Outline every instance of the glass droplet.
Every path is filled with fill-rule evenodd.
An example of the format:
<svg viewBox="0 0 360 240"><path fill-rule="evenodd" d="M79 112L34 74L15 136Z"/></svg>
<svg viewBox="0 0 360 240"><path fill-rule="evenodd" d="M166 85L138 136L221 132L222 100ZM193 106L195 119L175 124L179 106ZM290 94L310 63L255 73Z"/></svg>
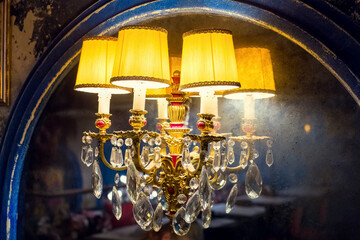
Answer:
<svg viewBox="0 0 360 240"><path fill-rule="evenodd" d="M121 218L122 212L121 200L121 196L118 192L118 191L114 185L112 192L112 209L113 213L117 220L119 220Z"/></svg>
<svg viewBox="0 0 360 240"><path fill-rule="evenodd" d="M150 146L154 146L155 142L154 138L150 138L148 142L148 143Z"/></svg>
<svg viewBox="0 0 360 240"><path fill-rule="evenodd" d="M241 151L240 156L239 164L241 168L242 167L244 169L246 168L248 164L248 160L246 151Z"/></svg>
<svg viewBox="0 0 360 240"><path fill-rule="evenodd" d="M221 159L220 170L224 172L226 170L227 164L227 158L225 152L222 152L221 155Z"/></svg>
<svg viewBox="0 0 360 240"><path fill-rule="evenodd" d="M119 184L120 178L118 171L115 175L114 180L115 184Z"/></svg>
<svg viewBox="0 0 360 240"><path fill-rule="evenodd" d="M81 154L81 159L84 164L86 164L86 160L87 150L88 146L84 145L83 147L82 145Z"/></svg>
<svg viewBox="0 0 360 240"><path fill-rule="evenodd" d="M233 147L229 147L228 149L227 156L228 164L230 164L234 163L235 159Z"/></svg>
<svg viewBox="0 0 360 240"><path fill-rule="evenodd" d="M191 143L191 138L188 136L187 136L183 138L183 143L184 141L185 146L189 147Z"/></svg>
<svg viewBox="0 0 360 240"><path fill-rule="evenodd" d="M142 141L145 143L147 143L150 137L148 134L144 134L142 138Z"/></svg>
<svg viewBox="0 0 360 240"><path fill-rule="evenodd" d="M266 159L266 163L269 167L272 166L273 162L274 164L273 154L271 149L269 149L267 150Z"/></svg>
<svg viewBox="0 0 360 240"><path fill-rule="evenodd" d="M231 175L230 173L228 177L231 183L237 183L238 179L237 175L235 173L231 173Z"/></svg>
<svg viewBox="0 0 360 240"><path fill-rule="evenodd" d="M223 188L225 186L226 182L226 176L225 172L221 171L218 171L217 174L215 182L214 182L210 185L213 190L219 190Z"/></svg>
<svg viewBox="0 0 360 240"><path fill-rule="evenodd" d="M250 197L248 198L254 199L259 197L261 193L262 189L262 178L259 169L254 161L253 163L251 163L247 171L245 178L245 188L246 194Z"/></svg>
<svg viewBox="0 0 360 240"><path fill-rule="evenodd" d="M210 204L211 198L211 190L212 192L210 185L207 171L205 166L203 166L201 171L199 184L199 188L200 202L202 209L206 209L209 204Z"/></svg>
<svg viewBox="0 0 360 240"><path fill-rule="evenodd" d="M258 151L254 148L253 147L252 156L253 154L253 159L255 159L259 157L259 155Z"/></svg>
<svg viewBox="0 0 360 240"><path fill-rule="evenodd" d="M205 229L209 227L211 222L211 206L208 206L207 208L203 210L202 215L202 224Z"/></svg>
<svg viewBox="0 0 360 240"><path fill-rule="evenodd" d="M147 166L150 160L149 155L149 147L147 146L143 146L143 148L141 154L141 162L143 166Z"/></svg>
<svg viewBox="0 0 360 240"><path fill-rule="evenodd" d="M220 150L220 141L216 141L218 142L212 142L212 146L215 151L218 150Z"/></svg>
<svg viewBox="0 0 360 240"><path fill-rule="evenodd" d="M135 204L137 200L138 193L137 191L139 187L140 183L140 178L136 168L133 162L131 160L128 165L127 172L127 191L130 199L133 204Z"/></svg>
<svg viewBox="0 0 360 240"><path fill-rule="evenodd" d="M83 136L82 139L82 143L85 144L86 142L85 136Z"/></svg>
<svg viewBox="0 0 360 240"><path fill-rule="evenodd" d="M184 169L186 169L190 166L191 162L189 149L186 145L183 149L182 158L181 162Z"/></svg>
<svg viewBox="0 0 360 240"><path fill-rule="evenodd" d="M168 211L169 207L169 204L167 203L165 195L164 196L162 189L158 194L158 202L162 205L162 209L165 211Z"/></svg>
<svg viewBox="0 0 360 240"><path fill-rule="evenodd" d="M248 143L244 141L242 142L241 143L241 148L245 150L246 149L248 148Z"/></svg>
<svg viewBox="0 0 360 240"><path fill-rule="evenodd" d="M91 166L91 165L94 161L94 154L93 149L90 145L87 149L86 157L85 159L85 163L87 167Z"/></svg>
<svg viewBox="0 0 360 240"><path fill-rule="evenodd" d="M234 141L230 139L229 141L228 139L228 143L229 147L233 147L235 144L235 142Z"/></svg>
<svg viewBox="0 0 360 240"><path fill-rule="evenodd" d="M225 148L226 148L227 144L226 145L226 140L222 140L221 143L222 147Z"/></svg>
<svg viewBox="0 0 360 240"><path fill-rule="evenodd" d="M185 215L184 220L188 223L192 223L196 218L199 214L201 209L200 206L200 196L198 191L196 191L189 199L186 205L185 210Z"/></svg>
<svg viewBox="0 0 360 240"><path fill-rule="evenodd" d="M127 150L126 148L125 155L125 165L128 166L131 161L132 163L132 153L130 148L128 148Z"/></svg>
<svg viewBox="0 0 360 240"><path fill-rule="evenodd" d="M268 139L266 145L267 143L267 147L270 148L271 148L273 144L273 140L272 139Z"/></svg>
<svg viewBox="0 0 360 240"><path fill-rule="evenodd" d="M229 213L232 209L234 206L236 202L236 198L238 194L238 189L236 184L235 183L231 190L227 199L226 206L226 213Z"/></svg>
<svg viewBox="0 0 360 240"><path fill-rule="evenodd" d="M115 144L119 147L123 146L124 142L125 141L121 138L120 137L117 141L117 144Z"/></svg>
<svg viewBox="0 0 360 240"><path fill-rule="evenodd" d="M88 135L88 136L85 137L86 143L91 144L92 142L92 137Z"/></svg>
<svg viewBox="0 0 360 240"><path fill-rule="evenodd" d="M184 219L185 215L185 209L184 207L180 207L174 216L173 221L172 223L174 232L178 235L182 236L188 233L189 229L190 231L191 224L187 223Z"/></svg>
<svg viewBox="0 0 360 240"><path fill-rule="evenodd" d="M179 204L184 204L187 200L187 198L185 194L180 194L177 196L177 200Z"/></svg>
<svg viewBox="0 0 360 240"><path fill-rule="evenodd" d="M155 144L159 146L161 145L161 137L159 136L155 138Z"/></svg>
<svg viewBox="0 0 360 240"><path fill-rule="evenodd" d="M138 198L136 202L133 206L133 214L136 222L143 228L147 226L152 222L154 213L151 203L147 196L142 192L140 192Z"/></svg>
<svg viewBox="0 0 360 240"><path fill-rule="evenodd" d="M140 226L142 230L143 229L144 231L148 231L152 230L153 226L153 224L151 221L150 224L145 226Z"/></svg>
<svg viewBox="0 0 360 240"><path fill-rule="evenodd" d="M154 213L153 226L154 231L157 232L161 229L163 216L163 212L162 205L159 203L156 208Z"/></svg>
<svg viewBox="0 0 360 240"><path fill-rule="evenodd" d="M189 185L192 190L196 190L198 188L199 184L199 180L195 177L191 179Z"/></svg>
<svg viewBox="0 0 360 240"><path fill-rule="evenodd" d="M126 138L125 143L125 145L129 147L132 146L133 142L132 138Z"/></svg>
<svg viewBox="0 0 360 240"><path fill-rule="evenodd" d="M116 146L117 142L117 137L116 136L112 136L110 140L112 145L115 146Z"/></svg>
<svg viewBox="0 0 360 240"><path fill-rule="evenodd" d="M110 157L110 162L112 166L116 168L121 167L118 164L118 151L116 147L112 147L112 149Z"/></svg>
<svg viewBox="0 0 360 240"><path fill-rule="evenodd" d="M93 165L92 174L92 184L93 192L96 198L100 199L101 195L102 195L103 185L103 180L100 168L98 162L99 161L95 161Z"/></svg>
<svg viewBox="0 0 360 240"><path fill-rule="evenodd" d="M213 169L217 172L220 170L221 160L221 155L220 150L216 150L214 153Z"/></svg>
<svg viewBox="0 0 360 240"><path fill-rule="evenodd" d="M94 156L97 157L99 156L99 149L97 146L94 151Z"/></svg>

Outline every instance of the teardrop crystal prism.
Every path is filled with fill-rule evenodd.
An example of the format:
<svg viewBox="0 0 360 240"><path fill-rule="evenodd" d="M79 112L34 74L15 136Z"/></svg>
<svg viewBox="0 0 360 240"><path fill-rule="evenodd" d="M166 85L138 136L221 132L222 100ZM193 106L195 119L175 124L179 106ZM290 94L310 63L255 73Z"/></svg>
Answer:
<svg viewBox="0 0 360 240"><path fill-rule="evenodd" d="M172 223L174 232L178 235L182 236L188 233L189 229L190 231L191 224L186 222L184 219L185 215L185 209L184 207L180 207L174 216L173 221Z"/></svg>
<svg viewBox="0 0 360 240"><path fill-rule="evenodd" d="M209 205L209 207L203 210L202 215L202 224L205 229L209 227L211 222L211 208Z"/></svg>
<svg viewBox="0 0 360 240"><path fill-rule="evenodd" d="M200 196L198 191L196 191L189 199L187 203L186 202L185 214L185 218L184 218L187 223L192 223L196 218L199 214L201 209L200 208Z"/></svg>
<svg viewBox="0 0 360 240"><path fill-rule="evenodd" d="M252 162L249 167L246 174L245 179L245 188L246 194L250 197L248 198L254 199L259 197L261 193L262 189L262 178L259 169L256 164L255 162Z"/></svg>
<svg viewBox="0 0 360 240"><path fill-rule="evenodd" d="M163 211L161 203L159 203L156 208L154 213L153 226L154 231L157 232L161 229L163 216Z"/></svg>
<svg viewBox="0 0 360 240"><path fill-rule="evenodd" d="M212 192L210 185L207 171L205 166L203 166L201 172L200 176L199 189L200 200L201 208L205 210L210 203L211 199L211 190Z"/></svg>
<svg viewBox="0 0 360 240"><path fill-rule="evenodd" d="M225 186L226 182L227 181L225 172L221 171L219 171L217 172L216 181L211 184L210 187L214 190L219 190L223 188Z"/></svg>
<svg viewBox="0 0 360 240"><path fill-rule="evenodd" d="M117 168L121 167L123 161L122 156L121 149L120 151L115 147L113 147L111 153L110 158L110 162L113 167ZM120 155L121 152L121 156ZM121 157L121 159L119 158Z"/></svg>
<svg viewBox="0 0 360 240"><path fill-rule="evenodd" d="M112 190L112 209L113 213L117 220L119 220L120 219L122 214L121 197L117 190L115 186L114 186Z"/></svg>
<svg viewBox="0 0 360 240"><path fill-rule="evenodd" d="M220 169L221 171L225 171L227 166L227 158L225 152L222 152L221 155L221 160Z"/></svg>
<svg viewBox="0 0 360 240"><path fill-rule="evenodd" d="M131 160L128 165L127 172L127 191L130 199L133 204L135 204L137 200L137 191L140 184L140 178L138 174L137 170L133 162Z"/></svg>
<svg viewBox="0 0 360 240"><path fill-rule="evenodd" d="M266 163L269 167L272 166L273 162L274 164L273 154L271 149L269 149L267 150L266 159Z"/></svg>
<svg viewBox="0 0 360 240"><path fill-rule="evenodd" d="M214 154L213 168L216 172L219 171L221 163L221 155L220 150L216 150Z"/></svg>
<svg viewBox="0 0 360 240"><path fill-rule="evenodd" d="M184 169L186 169L190 166L191 162L189 149L186 145L183 149L182 158L181 162Z"/></svg>
<svg viewBox="0 0 360 240"><path fill-rule="evenodd" d="M229 213L232 209L234 206L236 202L236 198L238 194L238 189L236 184L235 183L231 190L227 199L226 206L226 213Z"/></svg>
<svg viewBox="0 0 360 240"><path fill-rule="evenodd" d="M144 146L142 149L141 156L141 162L143 166L147 166L147 164L148 164L150 160L149 155L149 148L148 146Z"/></svg>
<svg viewBox="0 0 360 240"><path fill-rule="evenodd" d="M230 164L234 163L235 159L233 147L228 147L227 158L228 164Z"/></svg>
<svg viewBox="0 0 360 240"><path fill-rule="evenodd" d="M91 165L94 161L94 154L93 149L90 145L87 150L85 161L85 163L87 167L91 166Z"/></svg>
<svg viewBox="0 0 360 240"><path fill-rule="evenodd" d="M86 161L87 150L88 146L84 145L83 147L82 145L81 154L81 159L84 164L86 164L86 163L85 159Z"/></svg>
<svg viewBox="0 0 360 240"><path fill-rule="evenodd" d="M127 148L129 149L126 149L125 154L125 165L128 166L129 162L132 162L132 152L131 148Z"/></svg>
<svg viewBox="0 0 360 240"><path fill-rule="evenodd" d="M153 219L154 211L150 202L150 201L146 195L142 192L141 193L140 191L139 196L136 202L133 206L133 213L135 220L142 228L149 225L152 221Z"/></svg>
<svg viewBox="0 0 360 240"><path fill-rule="evenodd" d="M103 188L103 180L100 168L98 162L99 161L95 161L93 165L92 174L92 184L93 192L96 198L100 199L100 198L102 194Z"/></svg>
<svg viewBox="0 0 360 240"><path fill-rule="evenodd" d="M145 231L149 231L153 229L153 224L154 223L150 222L151 223L145 226L141 226L140 224L141 229L143 229Z"/></svg>
<svg viewBox="0 0 360 240"><path fill-rule="evenodd" d="M165 211L168 211L169 207L169 205L164 194L162 190L158 193L157 199L158 197L158 202L162 205L162 209Z"/></svg>
<svg viewBox="0 0 360 240"><path fill-rule="evenodd" d="M248 160L246 151L242 150L244 151L241 151L240 155L240 159L239 163L240 167L242 167L244 169L246 168L248 164Z"/></svg>

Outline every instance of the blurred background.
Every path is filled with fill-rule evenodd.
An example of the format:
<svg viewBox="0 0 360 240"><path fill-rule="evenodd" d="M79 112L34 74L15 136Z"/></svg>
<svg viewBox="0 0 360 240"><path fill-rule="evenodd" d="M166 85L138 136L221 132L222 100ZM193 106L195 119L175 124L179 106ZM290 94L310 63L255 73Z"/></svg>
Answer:
<svg viewBox="0 0 360 240"><path fill-rule="evenodd" d="M260 155L256 162L262 174L264 187L262 195L259 199L251 200L245 196L244 183L245 171L239 173L239 194L236 208L228 215L214 209L212 223L208 229L203 230L200 224L195 224L185 237L174 236L169 225L163 226L159 233L142 231L132 218L132 206L126 196L126 191L123 187L123 216L118 222L112 214L110 193L115 173L100 163L104 180L104 190L102 198L98 200L93 196L91 188L91 168L87 168L80 160L82 131L96 131L94 124L97 107L97 95L73 91L77 70L77 65L71 70L51 97L34 132L26 158L20 186L18 239L209 239L360 239L360 185L360 175L357 171L360 167L360 111L356 103L336 78L312 56L295 44L274 32L240 20L217 15L183 15L155 19L142 24L162 27L170 31L168 36L170 56L181 56L182 34L189 30L201 28L224 28L232 31L235 47L262 47L270 49L276 87L276 97L263 100L256 100L257 134L274 137L273 149L275 164L269 168L265 163L266 144L257 145ZM219 110L222 126L219 133L231 133L235 136L242 135L241 122L244 112L242 101L219 99ZM132 95L113 95L111 100L112 126L109 131L130 129L128 122L132 100ZM146 101L148 125L144 129L155 130L157 111L156 101ZM195 126L200 105L198 98L193 98L190 107L189 127L193 129L193 133L199 133ZM221 206L225 202L231 186L230 184L216 193L215 205ZM235 156L239 159L240 147L238 142L235 146ZM107 157L111 154L108 148Z"/></svg>

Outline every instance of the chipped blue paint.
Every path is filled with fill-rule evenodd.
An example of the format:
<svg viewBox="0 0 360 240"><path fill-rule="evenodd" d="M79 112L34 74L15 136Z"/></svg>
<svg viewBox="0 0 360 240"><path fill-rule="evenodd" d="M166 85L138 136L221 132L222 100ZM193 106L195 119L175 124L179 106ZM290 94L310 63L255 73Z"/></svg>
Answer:
<svg viewBox="0 0 360 240"><path fill-rule="evenodd" d="M115 33L118 27L125 24L136 24L157 17L186 13L209 13L229 16L255 23L274 30L300 45L325 65L340 81L358 103L360 96L360 87L359 83L360 71L354 63L360 63L360 54L354 55L360 51L359 39L351 32L356 28L351 23L345 24L340 14L337 18L341 20L341 26L337 25L334 21L325 16L327 6L322 6L321 13L300 1L292 0L274 1L252 0L239 2L224 0L184 0L180 1L172 0L151 1L131 0L116 0L111 2L105 1L100 1L82 14L61 32L41 58L32 71L26 81L12 111L2 140L0 158L0 184L2 196L1 210L0 239L16 239L18 195L21 174L29 142L37 122L50 96L70 69L78 62L78 55L81 45L81 38L88 35L109 35ZM332 32L332 36L327 35Z"/></svg>

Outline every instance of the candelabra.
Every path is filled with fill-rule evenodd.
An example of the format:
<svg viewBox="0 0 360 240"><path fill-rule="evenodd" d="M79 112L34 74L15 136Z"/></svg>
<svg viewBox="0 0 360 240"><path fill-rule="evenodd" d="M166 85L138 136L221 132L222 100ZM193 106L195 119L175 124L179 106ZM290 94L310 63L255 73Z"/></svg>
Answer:
<svg viewBox="0 0 360 240"><path fill-rule="evenodd" d="M99 165L100 161L107 167L115 171L112 199L113 212L116 218L120 219L122 212L121 206L122 198L118 191L120 179L119 171L127 170L126 188L129 198L133 204L133 216L142 229L160 231L164 212L171 221L174 232L179 235L184 235L189 231L191 224L202 211L202 223L205 229L210 225L214 191L223 188L228 178L233 185L226 202L226 212L229 213L235 204L238 192L237 183L237 172L246 168L249 162L245 183L247 196L254 199L260 195L262 187L261 175L254 160L260 155L253 145L258 140L267 140L268 148L266 161L269 166L274 162L271 149L272 141L269 137L259 137L254 135L256 128L256 118L247 109L241 128L247 135L236 137L218 134L219 124L217 116L217 98L214 94L214 89L224 91L219 95L233 96L236 88L240 87L231 33L225 30L212 30L192 31L184 34L184 40L180 80L180 68L173 72L171 80L166 77L169 73L169 60L167 54L166 29L137 26L120 28L118 39L99 37L84 40L75 89L80 90L97 87L105 91L98 90L99 98L99 109L95 123L98 132L84 132L81 159L87 166L92 166L92 185L96 198L101 198L103 184L102 175ZM108 89L121 93L129 92L133 88L134 100L129 123L134 129L127 131L106 132L111 125L109 109L111 94ZM147 122L144 108L145 96L151 96L146 93L146 88L160 88L171 84L169 88L162 88L169 93L160 96L167 99L158 99L158 110L159 114L157 126L158 132L142 130ZM186 104L192 94L184 92L199 92L201 99L201 107L197 128L202 132L198 135L190 134L191 129L185 127L184 121L188 108ZM235 161L234 144L239 141L242 149L239 162ZM112 145L110 159L105 159L104 146L109 140ZM244 103L253 111L253 94L247 94ZM152 191L157 191L157 205L154 209L149 197ZM93 79L97 76L103 76L100 83L83 83L84 79ZM207 49L197 54L200 45ZM94 71L94 65L101 74L96 74L90 70ZM162 65L154 70L154 63ZM93 149L93 142L98 145ZM89 50L96 53L87 54Z"/></svg>

